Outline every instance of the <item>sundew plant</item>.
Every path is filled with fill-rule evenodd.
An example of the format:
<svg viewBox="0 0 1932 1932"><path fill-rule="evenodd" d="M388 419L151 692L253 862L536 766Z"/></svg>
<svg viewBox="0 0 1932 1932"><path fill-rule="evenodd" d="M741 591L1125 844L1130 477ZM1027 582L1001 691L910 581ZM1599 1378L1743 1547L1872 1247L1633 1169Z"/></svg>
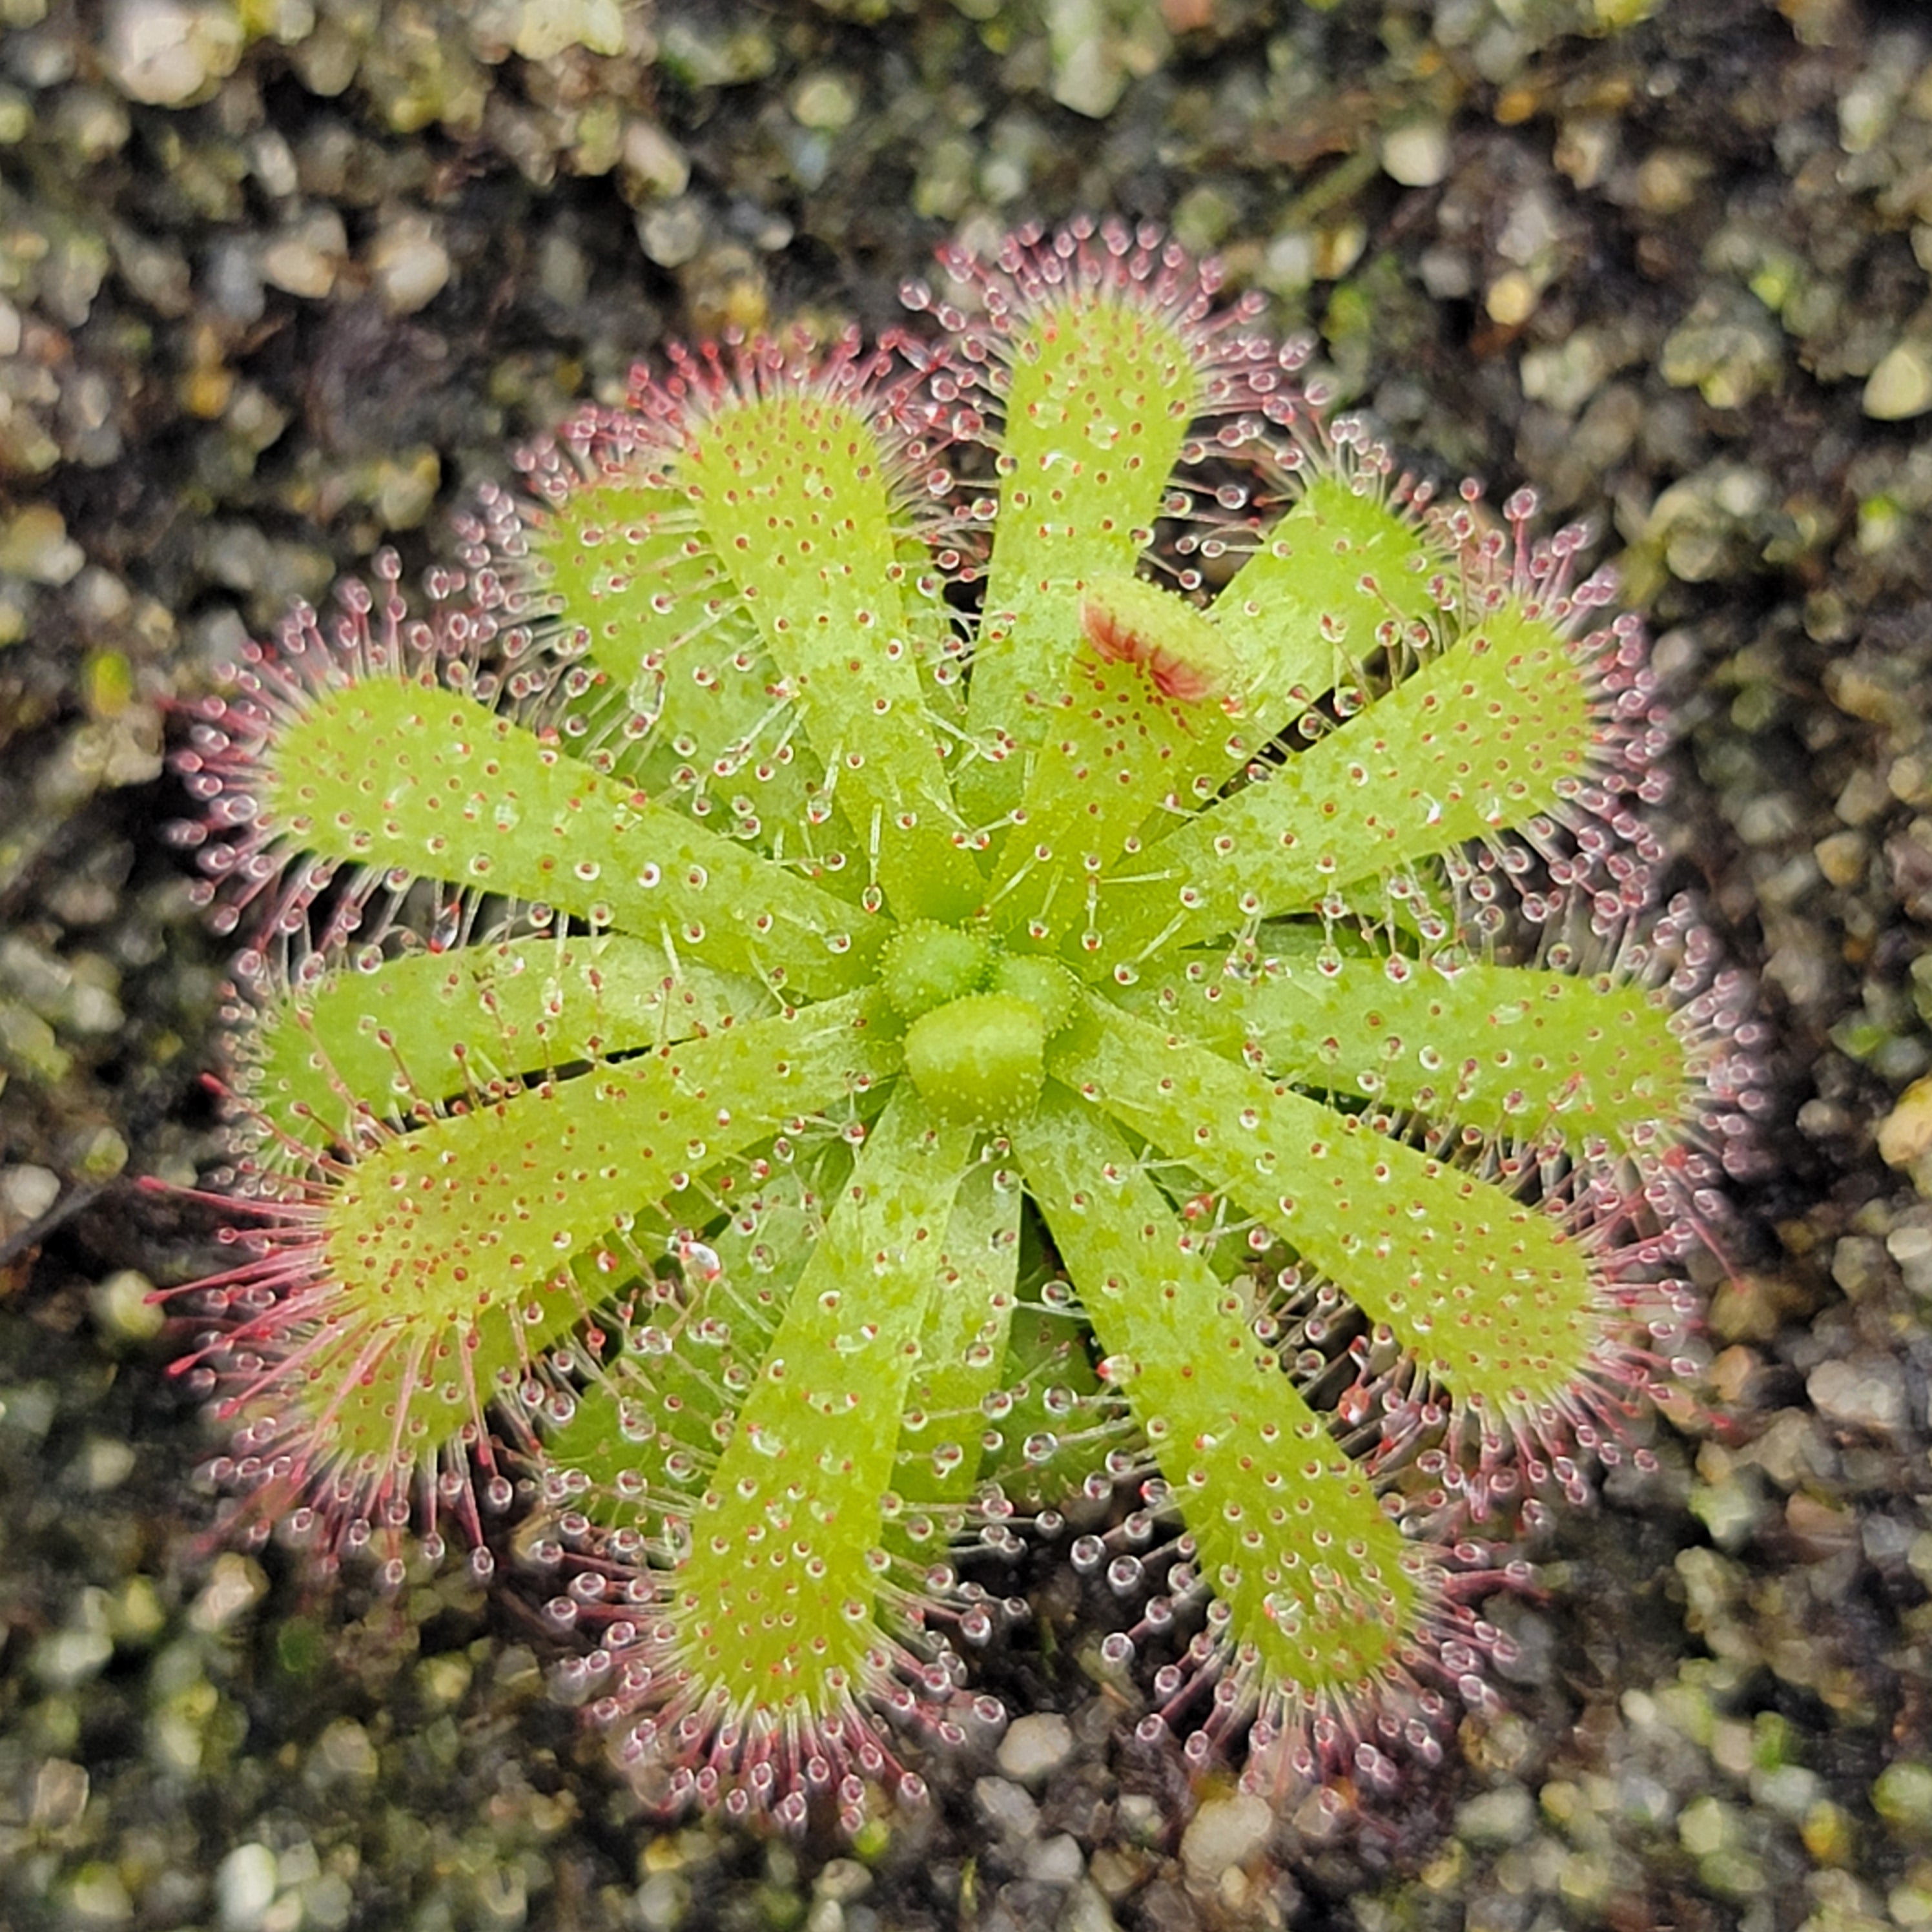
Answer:
<svg viewBox="0 0 1932 1932"><path fill-rule="evenodd" d="M1708 1142L1733 1118L1733 1021L1687 916L1651 911L1656 730L1640 634L1574 566L1580 533L1532 540L1529 501L1436 502L1352 422L1324 422L1301 364L1158 234L1084 225L944 260L958 304L908 290L920 327L873 349L759 344L680 353L526 454L412 606L390 558L260 649L183 755L219 922L248 932L234 1007L238 1163L219 1183L236 1265L196 1287L183 1366L233 1431L218 1468L242 1534L283 1532L326 1565L365 1550L391 1580L459 1538L479 1574L536 1590L580 1699L654 1802L856 1823L880 1795L916 1796L928 1753L1004 1716L971 1665L1022 1610L998 1593L1026 1534L1089 1576L1092 1666L1196 1762L1239 1752L1252 1780L1375 1785L1436 1741L1502 1641L1479 1611L1499 1579L1482 1537L1587 1482L1672 1364L1688 1310L1678 1274Z"/></svg>

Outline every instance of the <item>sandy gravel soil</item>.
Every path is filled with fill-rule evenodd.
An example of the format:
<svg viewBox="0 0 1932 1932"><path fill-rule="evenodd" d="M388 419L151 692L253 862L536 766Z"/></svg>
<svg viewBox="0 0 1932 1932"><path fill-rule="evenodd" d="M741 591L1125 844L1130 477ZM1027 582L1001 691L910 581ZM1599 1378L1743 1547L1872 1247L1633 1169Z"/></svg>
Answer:
<svg viewBox="0 0 1932 1932"><path fill-rule="evenodd" d="M0 1918L25 1928L912 1928L1301 1927L1912 1928L1932 1925L1932 1551L1927 1372L1932 1365L1932 20L1880 0L0 0ZM145 1291L208 1264L208 1220L132 1178L190 1180L220 1146L207 1095L223 967L164 830L188 802L163 764L172 699L206 691L240 644L387 540L418 569L447 545L443 518L526 439L668 339L802 317L883 325L938 241L1085 209L1158 220L1268 296L1270 326L1314 331L1340 395L1437 475L1537 486L1551 515L1587 517L1655 634L1678 777L1665 824L1674 874L1762 988L1766 1158L1708 1263L1708 1404L1655 1428L1656 1474L1621 1474L1539 1546L1542 1593L1498 1607L1521 1646L1502 1714L1465 1724L1446 1767L1366 1817L1276 1816L1132 1748L1114 1709L1042 1635L1070 1610L1049 1588L1003 1670L1015 1702L1048 1716L987 1757L936 1768L937 1803L849 1849L650 1827L546 1687L537 1633L452 1576L317 1594L278 1552L250 1559L209 1544L215 1499L193 1474L210 1441L166 1376Z"/></svg>

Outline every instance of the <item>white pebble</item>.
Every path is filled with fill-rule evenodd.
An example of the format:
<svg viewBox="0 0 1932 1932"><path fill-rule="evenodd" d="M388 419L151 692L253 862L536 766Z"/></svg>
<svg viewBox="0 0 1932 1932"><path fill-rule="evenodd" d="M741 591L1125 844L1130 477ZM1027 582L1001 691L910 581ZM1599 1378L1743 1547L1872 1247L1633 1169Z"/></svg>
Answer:
<svg viewBox="0 0 1932 1932"><path fill-rule="evenodd" d="M49 1168L33 1165L22 1164L0 1170L0 1214L23 1225L34 1221L52 1207L60 1192L59 1178Z"/></svg>
<svg viewBox="0 0 1932 1932"><path fill-rule="evenodd" d="M386 310L394 316L413 314L424 307L448 282L452 266L448 252L436 238L431 223L423 216L408 214L386 225L370 246L369 268Z"/></svg>
<svg viewBox="0 0 1932 1932"><path fill-rule="evenodd" d="M332 208L317 211L268 244L260 256L262 278L271 285L298 297L316 300L328 295L334 286L339 266L348 252L346 236L340 217Z"/></svg>
<svg viewBox="0 0 1932 1932"><path fill-rule="evenodd" d="M109 17L103 50L103 63L110 78L127 98L148 104L170 106L188 102L212 81L232 72L242 50L242 32L232 8L215 4L190 5L177 0L122 0Z"/></svg>
<svg viewBox="0 0 1932 1932"><path fill-rule="evenodd" d="M1862 407L1866 416L1878 421L1897 421L1916 416L1932 408L1932 351L1919 344L1904 341L1894 347L1874 369L1863 393Z"/></svg>
<svg viewBox="0 0 1932 1932"><path fill-rule="evenodd" d="M216 1873L215 1887L219 1922L224 1932L252 1932L261 1924L275 1898L278 1875L276 1856L267 1845L253 1841L236 1847L223 1859Z"/></svg>
<svg viewBox="0 0 1932 1932"><path fill-rule="evenodd" d="M1030 1784L1042 1779L1060 1766L1072 1753L1074 1742L1071 1729L1064 1718L1055 1714L1035 1714L1019 1718L1011 1724L1000 1744L996 1757L1000 1768L1009 1778Z"/></svg>
<svg viewBox="0 0 1932 1932"><path fill-rule="evenodd" d="M1274 1810L1263 1798L1251 1793L1238 1793L1204 1802L1187 1827L1180 1844L1180 1858L1190 1879L1205 1886L1215 1885L1227 1870L1246 1866L1262 1852L1274 1822Z"/></svg>
<svg viewBox="0 0 1932 1932"><path fill-rule="evenodd" d="M1392 129L1382 140L1381 160L1384 172L1400 184L1414 187L1432 186L1440 183L1450 171L1450 150L1448 128L1438 122L1412 122Z"/></svg>

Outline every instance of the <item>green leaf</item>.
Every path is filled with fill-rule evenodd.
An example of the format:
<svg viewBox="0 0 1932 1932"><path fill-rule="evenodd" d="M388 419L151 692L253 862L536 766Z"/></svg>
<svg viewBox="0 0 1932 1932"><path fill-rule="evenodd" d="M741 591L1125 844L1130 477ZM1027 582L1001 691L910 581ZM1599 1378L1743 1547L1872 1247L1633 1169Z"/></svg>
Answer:
<svg viewBox="0 0 1932 1932"><path fill-rule="evenodd" d="M1108 995L1121 1008L1266 1072L1272 1078L1450 1123L1531 1141L1554 1132L1577 1151L1596 1140L1626 1154L1653 1147L1683 1119L1693 1080L1688 1051L1670 1025L1669 1000L1662 992L1610 980L1471 961L1443 970L1427 960L1307 952L1270 957L1258 976L1224 973L1221 956L1164 958L1156 974Z"/></svg>
<svg viewBox="0 0 1932 1932"><path fill-rule="evenodd" d="M876 936L854 923L853 910L806 882L576 762L524 728L469 698L426 685L378 676L316 693L275 742L263 795L269 826L289 846L337 861L402 872L553 907L664 946L674 958L688 952L720 970L782 979L787 988L809 996L844 990L855 982Z"/></svg>
<svg viewBox="0 0 1932 1932"><path fill-rule="evenodd" d="M1321 1709L1352 1708L1398 1671L1416 1646L1432 1598L1422 1561L1382 1508L1372 1486L1339 1448L1286 1375L1255 1341L1238 1294L1218 1280L1121 1135L1064 1091L1054 1091L1015 1142L1029 1180L1104 1352L1104 1372L1132 1408L1196 1549L1198 1574L1231 1614L1223 1644L1243 1661L1253 1694Z"/></svg>
<svg viewBox="0 0 1932 1932"><path fill-rule="evenodd" d="M1610 1318L1586 1249L1547 1212L1520 1204L1479 1176L1435 1160L1251 1071L1090 1000L1085 1017L1058 1038L1049 1053L1049 1072L1088 1102L1116 1118L1275 1228L1311 1266L1333 1278L1371 1321L1386 1323L1431 1376L1495 1427L1556 1404L1588 1373Z"/></svg>
<svg viewBox="0 0 1932 1932"><path fill-rule="evenodd" d="M1327 892L1490 837L1544 812L1557 812L1589 764L1600 728L1588 675L1552 628L1512 607L1491 615L1478 630L1271 775L1189 820L1146 851L1127 854L1102 880L1098 893L1100 944L1084 951L1091 962L1139 963L1160 947L1201 940L1235 924L1310 908Z"/></svg>
<svg viewBox="0 0 1932 1932"><path fill-rule="evenodd" d="M774 392L720 410L705 422L676 466L697 508L706 538L758 628L849 822L860 835L878 881L901 916L964 917L978 904L983 889L943 772L940 743L926 714L916 640L902 602L887 450L859 409L844 399L807 390Z"/></svg>
<svg viewBox="0 0 1932 1932"><path fill-rule="evenodd" d="M662 950L624 936L554 934L390 958L370 971L338 964L319 981L279 998L260 1012L249 1040L253 1066L246 1091L283 1134L316 1148L350 1140L358 1120L403 1120L422 1110L574 1064L621 1054L758 1015L770 1002L761 988L689 965L674 976Z"/></svg>
<svg viewBox="0 0 1932 1932"><path fill-rule="evenodd" d="M1134 301L1090 290L1041 307L1013 342L999 444L1003 485L999 522L969 703L969 725L982 742L1004 733L1022 746L1041 735L1043 724L1026 710L1026 694L1058 688L1064 656L1078 634L1078 598L1083 584L1104 578L1131 578L1204 391L1193 349L1179 327ZM980 763L963 774L962 792L984 818L1019 800L1018 775L1011 767Z"/></svg>
<svg viewBox="0 0 1932 1932"><path fill-rule="evenodd" d="M944 1276L946 1230L971 1145L967 1130L928 1130L903 1088L874 1130L797 1284L692 1524L689 1553L670 1588L679 1662L706 1708L721 1719L755 1706L769 1718L811 1726L836 1715L880 1672L874 1659L886 1640L877 1623L886 1504L910 1382L920 1364L930 1301Z"/></svg>

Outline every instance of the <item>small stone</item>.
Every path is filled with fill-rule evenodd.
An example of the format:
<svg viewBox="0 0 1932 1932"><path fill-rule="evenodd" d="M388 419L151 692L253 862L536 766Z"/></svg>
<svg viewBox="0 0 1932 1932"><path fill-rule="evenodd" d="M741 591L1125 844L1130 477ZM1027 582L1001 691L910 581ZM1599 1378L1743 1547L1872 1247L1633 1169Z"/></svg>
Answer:
<svg viewBox="0 0 1932 1932"><path fill-rule="evenodd" d="M1538 300L1537 289L1530 276L1520 270L1510 270L1499 278L1490 290L1485 302L1488 314L1498 325L1508 328L1521 326L1534 312Z"/></svg>
<svg viewBox="0 0 1932 1932"><path fill-rule="evenodd" d="M1740 1550L1749 1541L1766 1512L1762 1499L1753 1484L1734 1478L1694 1486L1688 1498L1688 1508L1703 1523L1719 1549L1729 1552Z"/></svg>
<svg viewBox="0 0 1932 1932"><path fill-rule="evenodd" d="M1028 1878L1044 1883L1066 1886L1074 1883L1082 1875L1084 1867L1079 1844L1069 1834L1061 1833L1030 1846L1025 1861L1025 1874Z"/></svg>
<svg viewBox="0 0 1932 1932"><path fill-rule="evenodd" d="M691 163L682 148L653 122L634 118L625 128L620 146L620 161L627 192L670 200L682 195L689 183Z"/></svg>
<svg viewBox="0 0 1932 1932"><path fill-rule="evenodd" d="M1865 415L1877 421L1898 421L1916 416L1932 408L1932 346L1903 341L1886 354L1872 371L1863 392L1862 406Z"/></svg>
<svg viewBox="0 0 1932 1932"><path fill-rule="evenodd" d="M1908 1290L1921 1298L1932 1296L1932 1228L1917 1224L1897 1228L1886 1238L1886 1250L1900 1270Z"/></svg>
<svg viewBox="0 0 1932 1932"><path fill-rule="evenodd" d="M1296 292L1309 286L1314 279L1315 238L1306 230L1293 230L1276 236L1267 244L1259 274L1263 286L1278 295Z"/></svg>
<svg viewBox="0 0 1932 1932"><path fill-rule="evenodd" d="M1175 205L1171 220L1174 238L1191 251L1206 254L1222 246L1240 218L1240 210L1233 199L1213 187L1203 183L1188 190Z"/></svg>
<svg viewBox="0 0 1932 1932"><path fill-rule="evenodd" d="M382 460L376 467L375 486L368 499L388 530L414 529L423 521L434 504L441 476L440 460L432 448L400 452L395 459Z"/></svg>
<svg viewBox="0 0 1932 1932"><path fill-rule="evenodd" d="M1890 1166L1901 1168L1911 1166L1932 1148L1932 1075L1920 1078L1909 1087L1877 1129L1876 1142L1880 1156Z"/></svg>
<svg viewBox="0 0 1932 1932"><path fill-rule="evenodd" d="M261 257L261 272L266 283L296 296L311 299L323 298L332 291L340 263L349 252L346 236L340 217L333 209L319 210L267 244Z"/></svg>
<svg viewBox="0 0 1932 1932"><path fill-rule="evenodd" d="M1312 266L1314 280L1336 280L1346 275L1360 257L1369 239L1366 224L1356 218L1346 218L1316 231Z"/></svg>
<svg viewBox="0 0 1932 1932"><path fill-rule="evenodd" d="M1661 345L1658 367L1666 382L1676 387L1694 386L1713 408L1736 409L1775 385L1781 370L1779 340L1768 322L1719 316L1693 320L1674 331Z"/></svg>
<svg viewBox="0 0 1932 1932"><path fill-rule="evenodd" d="M1472 266L1465 253L1449 246L1436 246L1422 251L1416 268L1426 292L1438 302L1466 299L1474 286Z"/></svg>
<svg viewBox="0 0 1932 1932"><path fill-rule="evenodd" d="M1585 327L1568 335L1561 344L1528 350L1522 360L1521 377L1524 394L1532 400L1543 402L1564 416L1574 416L1597 392L1609 370L1606 341L1595 332Z"/></svg>
<svg viewBox="0 0 1932 1932"><path fill-rule="evenodd" d="M596 54L611 57L623 52L625 44L623 11L619 0L524 0L519 10L513 46L519 57L533 62L547 61L579 45Z"/></svg>
<svg viewBox="0 0 1932 1932"><path fill-rule="evenodd" d="M281 1852L277 1859L277 1880L279 1889L288 1890L308 1884L320 1875L320 1862L314 1844L304 1838Z"/></svg>
<svg viewBox="0 0 1932 1932"><path fill-rule="evenodd" d="M217 1558L208 1580L188 1610L187 1622L191 1629L207 1634L218 1634L256 1603L267 1590L267 1580L259 1566L250 1559L232 1551Z"/></svg>
<svg viewBox="0 0 1932 1932"><path fill-rule="evenodd" d="M1502 1846L1519 1844L1528 1836L1535 1823L1535 1802L1528 1790L1520 1785L1510 1785L1476 1796L1462 1805L1456 1814L1457 1836L1476 1846Z"/></svg>
<svg viewBox="0 0 1932 1932"><path fill-rule="evenodd" d="M1807 1851L1816 1864L1845 1868L1851 1864L1856 1853L1858 1836L1854 1820L1844 1808L1827 1799L1819 1798L1804 1811L1800 1825L1800 1836Z"/></svg>
<svg viewBox="0 0 1932 1932"><path fill-rule="evenodd" d="M1720 1401L1730 1406L1748 1400L1763 1364L1757 1352L1740 1343L1724 1348L1712 1360L1709 1372L1712 1388Z"/></svg>
<svg viewBox="0 0 1932 1932"><path fill-rule="evenodd" d="M1052 92L1054 100L1075 112L1096 120L1109 114L1124 92L1129 76L1122 50L1115 40L1113 16L1096 0L1048 0L1045 9L1053 68Z"/></svg>
<svg viewBox="0 0 1932 1932"><path fill-rule="evenodd" d="M266 193L277 202L289 200L298 193L301 185L301 172L293 149L285 135L277 128L260 129L248 142L247 149L251 172Z"/></svg>
<svg viewBox="0 0 1932 1932"><path fill-rule="evenodd" d="M131 130L131 121L122 102L100 89L83 87L71 90L62 98L58 113L58 130L62 142L83 163L97 163L118 151L126 143Z"/></svg>
<svg viewBox="0 0 1932 1932"><path fill-rule="evenodd" d="M668 1932L683 1920L688 1906L689 1882L679 1873L660 1870L646 1878L634 1894L631 1903L631 1918L643 1932Z"/></svg>
<svg viewBox="0 0 1932 1932"><path fill-rule="evenodd" d="M79 1820L85 1810L90 1790L90 1775L82 1765L56 1758L44 1760L33 1777L28 1822L35 1830L61 1832Z"/></svg>
<svg viewBox="0 0 1932 1932"><path fill-rule="evenodd" d="M107 1927L126 1924L134 1917L134 1904L122 1879L112 1867L98 1862L90 1862L76 1870L66 1888L70 1922L82 1926Z"/></svg>
<svg viewBox="0 0 1932 1932"><path fill-rule="evenodd" d="M1868 72L1850 82L1839 98L1838 110L1840 145L1847 154L1861 154L1870 152L1890 127L1900 106L1900 89L1893 76L1881 67L1876 72Z"/></svg>
<svg viewBox="0 0 1932 1932"><path fill-rule="evenodd" d="M266 307L260 257L252 241L230 238L216 241L209 249L202 284L204 297L214 310L231 322L245 326L260 319Z"/></svg>
<svg viewBox="0 0 1932 1932"><path fill-rule="evenodd" d="M568 308L580 306L588 295L591 266L586 253L566 236L555 232L544 237L538 256L538 276L544 298Z"/></svg>
<svg viewBox="0 0 1932 1932"><path fill-rule="evenodd" d="M1274 1822L1274 1812L1264 1800L1254 1794L1241 1792L1204 1802L1188 1826L1181 1840L1180 1857L1189 1879L1205 1886L1216 1885L1226 1871L1250 1864L1264 1850Z"/></svg>
<svg viewBox="0 0 1932 1932"><path fill-rule="evenodd" d="M184 104L232 70L242 53L243 32L232 9L224 4L182 4L182 0L122 0L109 16L102 56L106 74L127 98L151 106L172 106Z"/></svg>
<svg viewBox="0 0 1932 1932"><path fill-rule="evenodd" d="M646 255L659 266L675 268L692 261L704 244L707 225L704 210L694 197L685 197L646 209L637 220L637 233Z"/></svg>
<svg viewBox="0 0 1932 1932"><path fill-rule="evenodd" d="M1834 806L1834 814L1847 826L1864 826L1888 808L1892 800L1888 788L1878 774L1861 767L1846 781Z"/></svg>
<svg viewBox="0 0 1932 1932"><path fill-rule="evenodd" d="M341 1718L328 1725L316 1742L318 1762L333 1774L349 1779L366 1780L374 1778L380 1768L379 1755L365 1728L352 1719Z"/></svg>
<svg viewBox="0 0 1932 1932"><path fill-rule="evenodd" d="M794 116L802 127L819 131L838 132L848 126L856 115L860 104L858 94L850 81L841 74L820 72L804 76L791 92L790 105Z"/></svg>
<svg viewBox="0 0 1932 1932"><path fill-rule="evenodd" d="M130 1576L109 1605L107 1614L110 1628L118 1644L140 1646L152 1642L166 1626L169 1614L152 1579L142 1574Z"/></svg>
<svg viewBox="0 0 1932 1932"><path fill-rule="evenodd" d="M257 1841L239 1845L225 1856L216 1872L214 1886L219 1922L224 1932L252 1932L262 1924L275 1898L278 1874L275 1855L268 1846Z"/></svg>
<svg viewBox="0 0 1932 1932"><path fill-rule="evenodd" d="M63 517L51 504L30 503L19 509L0 526L0 572L50 586L65 584L77 575L86 563L85 553L68 536Z"/></svg>
<svg viewBox="0 0 1932 1932"><path fill-rule="evenodd" d="M1700 191L1711 164L1702 157L1679 149L1660 149L1646 158L1637 169L1636 184L1640 207L1649 214L1667 215L1681 213L1690 206Z"/></svg>
<svg viewBox="0 0 1932 1932"><path fill-rule="evenodd" d="M1807 1381L1807 1391L1814 1405L1828 1420L1844 1426L1890 1433L1904 1426L1906 1415L1906 1393L1898 1365L1884 1358L1868 1355L1847 1360L1827 1360L1812 1370Z"/></svg>
<svg viewBox="0 0 1932 1932"><path fill-rule="evenodd" d="M1741 1832L1736 1810L1708 1795L1692 1801L1679 1816L1678 1831L1680 1842L1693 1856L1704 1858L1725 1849Z"/></svg>
<svg viewBox="0 0 1932 1932"><path fill-rule="evenodd" d="M1008 1777L1028 1785L1044 1778L1064 1762L1073 1749L1073 1734L1065 1718L1055 1714L1034 1714L1019 1718L1009 1727L996 1754L1000 1768Z"/></svg>
<svg viewBox="0 0 1932 1932"><path fill-rule="evenodd" d="M974 1805L988 1828L998 1834L1023 1840L1031 1837L1037 1827L1040 1811L1035 1801L1022 1786L1004 1779L985 1776L976 1780L974 1788Z"/></svg>
<svg viewBox="0 0 1932 1932"><path fill-rule="evenodd" d="M1888 1825L1916 1832L1932 1831L1932 1765L1919 1760L1902 1759L1887 1766L1872 1785L1870 1794L1873 1808Z"/></svg>
<svg viewBox="0 0 1932 1932"><path fill-rule="evenodd" d="M356 1900L347 1880L340 1873L326 1872L303 1888L301 1900L304 1932L341 1932L348 1924Z"/></svg>
<svg viewBox="0 0 1932 1932"><path fill-rule="evenodd" d="M1430 120L1408 122L1390 130L1382 139L1381 158L1384 172L1401 185L1423 188L1438 184L1448 176L1451 158L1448 129L1440 122Z"/></svg>
<svg viewBox="0 0 1932 1932"><path fill-rule="evenodd" d="M1057 1932L1118 1932L1118 1922L1104 1894L1094 1885L1083 1881L1074 1888L1058 1922Z"/></svg>
<svg viewBox="0 0 1932 1932"><path fill-rule="evenodd" d="M1580 189L1588 190L1600 182L1615 152L1618 130L1614 119L1600 115L1578 115L1560 124L1552 154L1555 165Z"/></svg>
<svg viewBox="0 0 1932 1932"><path fill-rule="evenodd" d="M71 1690L91 1680L105 1666L112 1655L113 1642L102 1615L88 1609L82 1627L58 1630L40 1639L29 1654L32 1674L47 1688L55 1690Z"/></svg>
<svg viewBox="0 0 1932 1932"><path fill-rule="evenodd" d="M75 1472L83 1486L98 1494L118 1488L133 1472L136 1460L136 1450L127 1442L96 1437L88 1440L76 1461Z"/></svg>
<svg viewBox="0 0 1932 1932"><path fill-rule="evenodd" d="M1832 834L1814 845L1814 855L1821 873L1832 886L1844 888L1855 885L1863 878L1869 848L1868 842L1862 833L1852 829Z"/></svg>
<svg viewBox="0 0 1932 1932"><path fill-rule="evenodd" d="M60 1192L58 1175L44 1166L24 1163L0 1169L0 1218L10 1226L24 1226L35 1221L52 1208Z"/></svg>
<svg viewBox="0 0 1932 1932"><path fill-rule="evenodd" d="M874 1876L864 1864L853 1858L836 1858L826 1864L819 1874L812 1887L814 1898L832 1900L843 1906L861 1898L872 1887Z"/></svg>
<svg viewBox="0 0 1932 1932"><path fill-rule="evenodd" d="M394 316L416 313L433 299L448 284L452 269L451 259L426 216L409 214L384 226L370 249L369 268L387 312Z"/></svg>

